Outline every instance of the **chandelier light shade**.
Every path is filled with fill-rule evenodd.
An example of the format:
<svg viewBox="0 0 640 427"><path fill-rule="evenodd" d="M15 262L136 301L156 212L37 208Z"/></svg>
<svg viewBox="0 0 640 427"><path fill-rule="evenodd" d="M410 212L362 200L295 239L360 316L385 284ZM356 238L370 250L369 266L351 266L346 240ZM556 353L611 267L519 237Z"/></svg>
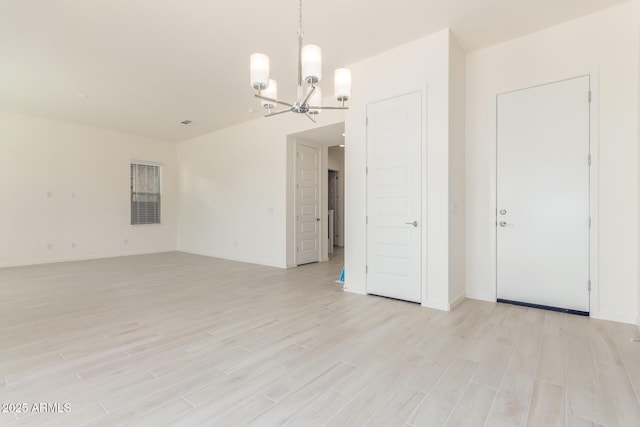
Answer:
<svg viewBox="0 0 640 427"><path fill-rule="evenodd" d="M258 90L262 90L267 88L269 83L269 60L268 56L260 53L255 53L250 56L250 73L251 85L254 89Z"/></svg>
<svg viewBox="0 0 640 427"><path fill-rule="evenodd" d="M348 100L351 96L351 70L347 68L340 68L335 70L334 75L334 88L335 96L337 100L343 102Z"/></svg>
<svg viewBox="0 0 640 427"><path fill-rule="evenodd" d="M272 79L268 79L268 86L262 90L263 97L271 99L262 99L262 106L268 110L276 108L276 104L274 100L278 99L277 98L277 82Z"/></svg>
<svg viewBox="0 0 640 427"><path fill-rule="evenodd" d="M297 99L292 102L277 100L277 83L269 77L269 59L265 54L255 53L250 56L250 77L251 87L257 91L255 97L261 99L262 106L267 110L266 118L272 116L289 112L304 114L315 123L315 116L325 109L343 110L348 109L344 104L351 96L351 71L346 68L335 69L334 78L335 98L343 104L340 106L322 106L322 92L318 84L322 79L321 48L316 45L303 45L302 14L302 0L299 0L298 53L298 74ZM287 107L277 111L271 111L278 105Z"/></svg>
<svg viewBox="0 0 640 427"><path fill-rule="evenodd" d="M306 83L310 83L314 84L319 82L321 79L321 48L316 45L308 44L303 47L301 51L302 73L303 79Z"/></svg>

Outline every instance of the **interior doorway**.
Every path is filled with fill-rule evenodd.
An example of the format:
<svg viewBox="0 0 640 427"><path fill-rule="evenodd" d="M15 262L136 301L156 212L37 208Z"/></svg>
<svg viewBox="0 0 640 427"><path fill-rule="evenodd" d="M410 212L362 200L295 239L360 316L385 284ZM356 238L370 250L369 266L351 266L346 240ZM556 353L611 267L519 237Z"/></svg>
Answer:
<svg viewBox="0 0 640 427"><path fill-rule="evenodd" d="M314 128L287 136L287 268L318 261L323 262L328 261L343 264L342 251L344 243L344 187L345 173L344 168L345 138L344 122ZM311 209L302 202L311 201L311 195L318 197L316 221L315 228L310 225ZM311 163L311 154L315 149L318 154L318 162L317 187L314 180L302 178L312 178L309 167L315 168L315 160ZM312 245L310 240L303 242L306 233L311 231L318 232L317 246ZM311 258L311 249L317 250L318 258ZM301 251L308 253L309 257L302 256ZM308 185L313 182L313 191ZM305 215L301 215L304 206ZM309 151L306 155L301 150ZM329 196L331 190L331 201Z"/></svg>
<svg viewBox="0 0 640 427"><path fill-rule="evenodd" d="M303 144L296 144L296 260L298 265L320 261L321 220L320 215L321 208L320 195L320 178L321 172L320 149Z"/></svg>

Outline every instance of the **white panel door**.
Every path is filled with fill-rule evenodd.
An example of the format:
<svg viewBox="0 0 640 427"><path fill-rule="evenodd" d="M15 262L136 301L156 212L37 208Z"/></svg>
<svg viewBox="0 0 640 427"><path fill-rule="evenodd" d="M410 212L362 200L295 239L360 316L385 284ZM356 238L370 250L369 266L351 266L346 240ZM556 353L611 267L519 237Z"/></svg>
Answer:
<svg viewBox="0 0 640 427"><path fill-rule="evenodd" d="M421 101L421 92L417 92L370 104L367 108L367 165L368 169L367 184L367 293L416 302L421 302Z"/></svg>
<svg viewBox="0 0 640 427"><path fill-rule="evenodd" d="M589 97L590 84L588 76L577 78L500 95L497 100L497 294L499 300L532 304L582 312L589 312L589 153L589 122L590 118Z"/></svg>
<svg viewBox="0 0 640 427"><path fill-rule="evenodd" d="M296 261L298 265L319 261L320 239L320 168L320 152L318 148L308 146L296 143L296 222L297 254Z"/></svg>

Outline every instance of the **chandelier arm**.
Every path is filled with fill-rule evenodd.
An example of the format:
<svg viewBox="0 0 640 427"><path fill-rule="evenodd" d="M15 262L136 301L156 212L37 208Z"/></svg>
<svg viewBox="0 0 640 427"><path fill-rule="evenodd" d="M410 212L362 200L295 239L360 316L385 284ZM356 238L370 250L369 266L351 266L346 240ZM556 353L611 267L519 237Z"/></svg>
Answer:
<svg viewBox="0 0 640 427"><path fill-rule="evenodd" d="M307 113L305 113L305 117L306 116L314 123L316 123L316 121L311 114Z"/></svg>
<svg viewBox="0 0 640 427"><path fill-rule="evenodd" d="M290 109L284 109L286 110L282 110L271 113L266 114L264 117L269 117L286 113L291 112L293 111Z"/></svg>
<svg viewBox="0 0 640 427"><path fill-rule="evenodd" d="M290 107L293 107L293 104L281 101L271 98L262 96L262 95L255 94L254 96L258 98L273 102Z"/></svg>
<svg viewBox="0 0 640 427"><path fill-rule="evenodd" d="M313 93L316 89L316 87L312 85L311 88L311 89L304 99L301 103L301 105L303 105L307 104L308 101Z"/></svg>
<svg viewBox="0 0 640 427"><path fill-rule="evenodd" d="M339 107L329 106L309 106L308 108L311 110L321 109L334 110L347 110L350 108L348 107L343 107L337 106Z"/></svg>

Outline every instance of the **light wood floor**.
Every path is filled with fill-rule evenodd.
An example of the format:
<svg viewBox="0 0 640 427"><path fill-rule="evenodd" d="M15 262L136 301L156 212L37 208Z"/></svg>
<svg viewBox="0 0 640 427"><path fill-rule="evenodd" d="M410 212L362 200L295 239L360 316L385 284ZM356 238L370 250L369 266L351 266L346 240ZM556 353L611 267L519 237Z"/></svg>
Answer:
<svg viewBox="0 0 640 427"><path fill-rule="evenodd" d="M468 300L449 313L426 309L413 304L381 298L344 293L335 281L341 269L341 259L287 271L178 253L164 254L5 269L0 270L0 403L69 403L71 413L0 413L0 425L121 425L310 426L551 425L640 426L640 344L630 340L640 338L637 327L542 311Z"/></svg>

